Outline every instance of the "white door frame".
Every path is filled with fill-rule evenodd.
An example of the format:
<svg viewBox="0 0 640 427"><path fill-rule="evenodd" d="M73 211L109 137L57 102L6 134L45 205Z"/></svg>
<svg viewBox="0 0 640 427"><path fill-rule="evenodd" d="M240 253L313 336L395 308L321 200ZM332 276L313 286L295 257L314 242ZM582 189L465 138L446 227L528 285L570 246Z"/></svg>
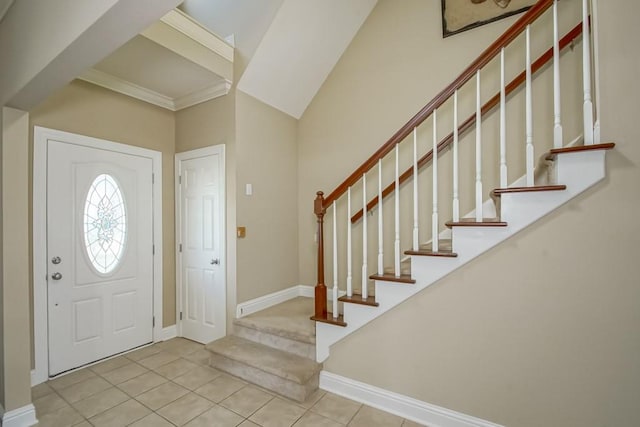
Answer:
<svg viewBox="0 0 640 427"><path fill-rule="evenodd" d="M224 315L225 323L223 328L226 334L227 304L226 247L226 230L227 226L226 221L226 157L224 144L218 144L175 154L175 231L176 239L175 243L176 265L176 314L177 336L183 336L182 329L182 322L180 318L180 313L182 306L182 261L179 246L182 240L180 203L181 189L179 178L179 170L180 162L186 160L217 154L222 155L222 162L220 174L222 178L220 195L222 216L222 238L220 255L221 257L220 264L221 274L225 281L224 291L225 299L224 307L225 311Z"/></svg>
<svg viewBox="0 0 640 427"><path fill-rule="evenodd" d="M47 140L56 140L86 147L106 150L149 158L152 160L152 171L154 175L153 192L153 238L154 246L153 269L153 313L154 317L153 336L154 342L163 339L162 298L162 262L163 258L162 233L162 153L157 151L47 128L34 126L33 180L33 301L35 366L31 378L32 386L47 381L49 377L47 295L47 214Z"/></svg>

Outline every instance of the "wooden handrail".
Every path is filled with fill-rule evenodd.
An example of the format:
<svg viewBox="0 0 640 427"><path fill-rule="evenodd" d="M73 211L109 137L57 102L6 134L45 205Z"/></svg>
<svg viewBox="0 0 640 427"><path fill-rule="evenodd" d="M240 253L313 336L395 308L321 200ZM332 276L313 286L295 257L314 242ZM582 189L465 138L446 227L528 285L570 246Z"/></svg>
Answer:
<svg viewBox="0 0 640 427"><path fill-rule="evenodd" d="M564 49L572 43L576 38L582 34L582 23L579 23L559 41L559 46L560 50ZM535 73L547 64L553 57L553 46L540 56L532 65L532 73ZM509 95L525 82L527 72L523 71L510 82L505 88L505 92L507 96ZM487 102L481 107L481 116L483 117L499 104L500 100L500 93L497 93ZM476 121L475 113L469 117L459 126L458 131L460 135L472 128ZM442 153L444 149L448 148L453 142L453 133L451 133L438 143L438 153ZM433 150L431 150L418 160L418 169L426 165L432 160ZM412 177L413 171L412 167L403 172L399 177L399 181L400 185ZM393 192L395 188L395 181L383 189L382 196L384 198ZM373 209L378 203L378 196L376 196L367 203L367 211ZM354 223L361 219L363 214L362 208L351 217L351 222Z"/></svg>
<svg viewBox="0 0 640 427"><path fill-rule="evenodd" d="M353 185L381 159L387 155L392 149L412 132L414 128L418 126L431 115L434 110L446 102L454 93L474 76L482 68L498 55L502 49L508 45L526 29L534 21L553 5L554 0L540 0L508 29L475 60L449 85L444 89L403 126L367 160L359 167L342 183L324 199L324 207L329 206L346 192L349 187Z"/></svg>

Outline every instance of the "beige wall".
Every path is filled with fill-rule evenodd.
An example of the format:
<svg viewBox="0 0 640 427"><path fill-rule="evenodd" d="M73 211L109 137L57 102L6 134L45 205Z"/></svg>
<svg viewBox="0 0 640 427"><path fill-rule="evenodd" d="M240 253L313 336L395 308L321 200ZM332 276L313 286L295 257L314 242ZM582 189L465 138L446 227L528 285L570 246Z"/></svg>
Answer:
<svg viewBox="0 0 640 427"><path fill-rule="evenodd" d="M640 6L631 0L615 0L601 4L602 110L603 139L617 142L617 148L607 156L608 177L600 184L503 244L470 263L332 347L330 357L324 366L328 371L507 426L584 426L611 425L629 427L640 425L640 413L637 402L640 391L640 295L637 245L640 227L634 217L640 206L637 184L640 180L640 153L634 123L640 91L634 83L640 66L636 43L640 34L634 21ZM364 146L363 139L370 133L395 130L415 109L416 74L440 80L440 71L430 72L410 59L395 68L383 62L358 65L356 59L378 46L365 26L348 52L300 124L301 278L309 281L309 261L301 258L312 250L305 221L312 222L303 211L311 206L303 197L313 192L312 184L334 187L333 176L322 179L309 160L312 154L321 157L320 168L330 162L320 149L323 140L331 147L325 151L336 154L336 144L346 144L338 134L350 125L348 119L368 117L368 128L348 132L349 144ZM375 98L395 100L376 106L364 88L367 78L337 78L342 73L360 76L366 65L385 82L394 69L401 78ZM381 1L366 25L370 26L383 17L407 24L411 16L401 15L401 7L389 1ZM453 61L487 34L483 29L460 36L466 47L458 46L446 58ZM401 44L412 44L409 38L396 34L398 57L409 58ZM429 34L416 33L415 39L434 40L440 28L428 29L428 20L423 25ZM338 172L347 172L353 166L336 158L330 160ZM403 2L415 11L415 19L429 19L416 2ZM338 90L349 91L340 105L336 102ZM352 111L346 110L344 105L353 103ZM336 182L345 175L337 172ZM363 112L353 113L358 105Z"/></svg>
<svg viewBox="0 0 640 427"><path fill-rule="evenodd" d="M2 287L3 316L1 333L3 341L3 398L0 404L8 411L23 407L31 402L30 387L30 360L26 356L30 353L29 282L29 267L27 234L29 225L28 204L28 170L25 166L28 161L28 147L24 142L28 139L29 125L29 115L25 112L4 107L3 111L2 154L2 214L3 228L2 251L3 256Z"/></svg>
<svg viewBox="0 0 640 427"><path fill-rule="evenodd" d="M296 135L297 121L243 93L232 90L228 95L181 111L176 114L176 153L217 144L225 144L226 150L227 200L227 270L228 320L234 319L236 304L293 286L297 284L297 213L296 208L297 188L296 184L297 164ZM236 226L247 226L247 238L236 239ZM253 196L245 196L246 183L252 183L254 190Z"/></svg>
<svg viewBox="0 0 640 427"><path fill-rule="evenodd" d="M30 128L36 125L75 133L155 150L162 152L163 222L163 326L175 325L175 267L174 234L174 156L175 120L172 112L81 81L75 81L53 95L31 112ZM31 148L34 143L31 136ZM30 182L29 187L30 194L32 186Z"/></svg>
<svg viewBox="0 0 640 427"><path fill-rule="evenodd" d="M4 335L4 270L3 243L0 247L0 330ZM0 338L0 405L4 406L5 402L4 383L5 358L4 356L5 340ZM0 173L0 241L4 241L3 236L3 206L2 185L3 179L1 171ZM2 146L4 143L3 127L4 108L0 108L0 164L2 164L3 155L2 154Z"/></svg>
<svg viewBox="0 0 640 427"><path fill-rule="evenodd" d="M237 92L236 103L237 204L237 225L246 227L247 233L246 238L237 240L237 302L242 302L284 289L298 284L297 217L297 146L296 142L297 120L241 92ZM253 195L248 197L245 193L245 184L253 184Z"/></svg>
<svg viewBox="0 0 640 427"><path fill-rule="evenodd" d="M183 152L207 146L225 144L226 200L226 234L227 326L227 330L231 331L232 321L235 317L236 299L236 239L235 235L236 221L236 159L235 136L235 92L233 88L228 95L176 112L176 152Z"/></svg>

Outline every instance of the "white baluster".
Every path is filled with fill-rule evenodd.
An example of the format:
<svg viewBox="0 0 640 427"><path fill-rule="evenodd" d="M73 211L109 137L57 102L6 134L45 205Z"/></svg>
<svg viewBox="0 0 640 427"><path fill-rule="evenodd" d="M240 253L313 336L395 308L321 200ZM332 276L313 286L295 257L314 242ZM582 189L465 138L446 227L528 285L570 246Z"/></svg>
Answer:
<svg viewBox="0 0 640 427"><path fill-rule="evenodd" d="M458 92L457 89L454 93L454 112L453 135L453 205L452 209L453 215L453 222L459 222L459 179L458 168L459 164L458 159L458 142L459 138L458 125Z"/></svg>
<svg viewBox="0 0 640 427"><path fill-rule="evenodd" d="M418 169L417 146L417 127L414 127L413 134L413 237L413 250L416 251L419 249L419 223L418 192Z"/></svg>
<svg viewBox="0 0 640 427"><path fill-rule="evenodd" d="M533 135L533 113L532 90L531 61L530 25L528 25L526 29L526 111L526 186L534 186L534 158Z"/></svg>
<svg viewBox="0 0 640 427"><path fill-rule="evenodd" d="M379 159L378 166L378 274L381 275L384 273L384 268L383 261L384 263L383 250L383 223L382 190L382 161L383 160Z"/></svg>
<svg viewBox="0 0 640 427"><path fill-rule="evenodd" d="M401 273L400 268L400 217L399 180L399 151L398 144L396 144L395 149L395 230L394 253L394 271L396 277L400 277Z"/></svg>
<svg viewBox="0 0 640 427"><path fill-rule="evenodd" d="M367 262L368 254L367 225L367 202L366 179L366 174L363 174L363 240L363 254L362 275L361 290L362 298L365 299L368 297L368 269Z"/></svg>
<svg viewBox="0 0 640 427"><path fill-rule="evenodd" d="M480 83L481 83L480 72L478 69L476 77L476 148L476 166L475 189L475 216L477 222L481 222L483 217L483 209L482 205L483 201L482 190L482 156L481 147L482 143L481 124L481 92Z"/></svg>
<svg viewBox="0 0 640 427"><path fill-rule="evenodd" d="M598 5L598 0L592 0L591 20L593 43L593 53L595 102L595 111L596 115L595 120L593 141L596 145L601 142L600 120L601 116L600 103L600 88L599 49L599 28Z"/></svg>
<svg viewBox="0 0 640 427"><path fill-rule="evenodd" d="M338 311L338 265L337 242L337 221L336 206L337 202L334 202L333 205L333 293L332 297L333 301L333 315L334 319L337 319L339 314Z"/></svg>
<svg viewBox="0 0 640 427"><path fill-rule="evenodd" d="M346 281L347 291L347 296L350 297L353 295L352 286L352 234L351 211L351 187L349 187L347 194L347 277Z"/></svg>
<svg viewBox="0 0 640 427"><path fill-rule="evenodd" d="M500 103L500 188L506 188L508 185L508 173L506 159L506 92L505 69L505 49L502 47L500 56L501 78Z"/></svg>
<svg viewBox="0 0 640 427"><path fill-rule="evenodd" d="M439 238L438 233L439 229L438 212L438 151L437 128L437 110L434 109L433 114L433 146L432 167L433 175L432 180L433 186L432 191L433 199L432 204L433 208L432 215L432 252L438 252L439 244Z"/></svg>
<svg viewBox="0 0 640 427"><path fill-rule="evenodd" d="M554 45L554 62L553 66L554 74L554 148L562 148L564 144L563 141L563 130L561 122L561 96L560 73L560 57L559 40L558 17L558 0L554 0L553 9L553 13Z"/></svg>
<svg viewBox="0 0 640 427"><path fill-rule="evenodd" d="M589 13L588 0L583 0L583 82L584 98L583 109L584 131L584 145L591 145L594 143L593 134L593 108L591 96L591 68L589 26Z"/></svg>

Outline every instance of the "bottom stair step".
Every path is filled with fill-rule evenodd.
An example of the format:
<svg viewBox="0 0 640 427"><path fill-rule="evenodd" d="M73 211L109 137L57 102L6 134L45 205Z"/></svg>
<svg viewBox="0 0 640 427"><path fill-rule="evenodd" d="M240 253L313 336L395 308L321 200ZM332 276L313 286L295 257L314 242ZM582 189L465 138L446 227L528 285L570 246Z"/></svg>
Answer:
<svg viewBox="0 0 640 427"><path fill-rule="evenodd" d="M208 344L205 348L212 353L211 366L277 393L291 399L302 402L319 387L319 375L322 365L312 360L231 335Z"/></svg>

